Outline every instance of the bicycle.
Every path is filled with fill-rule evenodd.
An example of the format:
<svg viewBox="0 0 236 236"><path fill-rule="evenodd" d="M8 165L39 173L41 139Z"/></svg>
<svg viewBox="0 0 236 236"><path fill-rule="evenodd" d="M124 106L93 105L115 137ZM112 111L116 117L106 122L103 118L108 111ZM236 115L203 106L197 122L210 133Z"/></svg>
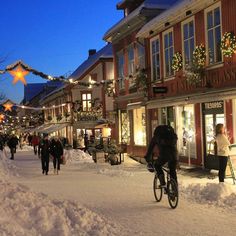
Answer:
<svg viewBox="0 0 236 236"><path fill-rule="evenodd" d="M154 196L156 201L159 202L162 200L163 193L168 195L168 201L171 208L174 209L177 207L179 198L178 190L178 186L176 182L173 178L170 177L170 174L169 169L165 168L167 167L162 167L163 171L164 171L168 174L164 175L166 176L166 186L161 186L157 173L154 167L152 171L149 168L149 171L154 172L155 174L153 182L153 186Z"/></svg>

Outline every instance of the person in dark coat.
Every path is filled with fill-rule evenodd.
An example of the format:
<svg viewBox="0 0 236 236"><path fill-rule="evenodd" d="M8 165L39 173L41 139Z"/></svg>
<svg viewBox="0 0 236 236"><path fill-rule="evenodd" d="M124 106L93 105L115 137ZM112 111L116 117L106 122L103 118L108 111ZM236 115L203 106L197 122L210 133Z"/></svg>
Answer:
<svg viewBox="0 0 236 236"><path fill-rule="evenodd" d="M9 159L14 160L14 155L16 152L16 147L18 144L18 138L14 135L10 136L10 137L7 143L11 153L11 158Z"/></svg>
<svg viewBox="0 0 236 236"><path fill-rule="evenodd" d="M42 141L39 146L39 153L41 158L42 168L42 174L44 174L48 175L49 167L49 163L50 147L50 143L48 139L48 135L45 135L43 140Z"/></svg>
<svg viewBox="0 0 236 236"><path fill-rule="evenodd" d="M51 154L53 157L54 173L55 175L55 173L59 174L60 166L61 159L63 155L63 146L61 142L58 137L54 137L54 138L51 143Z"/></svg>

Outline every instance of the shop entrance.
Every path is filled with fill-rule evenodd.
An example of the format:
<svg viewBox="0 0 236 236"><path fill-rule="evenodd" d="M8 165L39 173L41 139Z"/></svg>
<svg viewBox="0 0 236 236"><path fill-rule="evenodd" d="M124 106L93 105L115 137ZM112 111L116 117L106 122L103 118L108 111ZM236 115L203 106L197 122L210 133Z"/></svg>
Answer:
<svg viewBox="0 0 236 236"><path fill-rule="evenodd" d="M203 103L202 105L203 117L203 125L204 145L204 164L205 168L210 169L214 169L219 170L218 159L214 154L214 147L215 129L216 125L220 123L225 124L224 107L224 102L222 101L217 101L215 102Z"/></svg>

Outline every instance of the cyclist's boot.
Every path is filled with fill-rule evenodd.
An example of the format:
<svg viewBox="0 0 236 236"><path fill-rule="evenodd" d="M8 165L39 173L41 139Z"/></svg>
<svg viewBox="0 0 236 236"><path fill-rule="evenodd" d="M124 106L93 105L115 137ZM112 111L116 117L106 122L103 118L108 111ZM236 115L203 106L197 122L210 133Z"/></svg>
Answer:
<svg viewBox="0 0 236 236"><path fill-rule="evenodd" d="M160 187L165 187L166 183L165 182L165 176L162 174L158 176L158 177L160 181Z"/></svg>

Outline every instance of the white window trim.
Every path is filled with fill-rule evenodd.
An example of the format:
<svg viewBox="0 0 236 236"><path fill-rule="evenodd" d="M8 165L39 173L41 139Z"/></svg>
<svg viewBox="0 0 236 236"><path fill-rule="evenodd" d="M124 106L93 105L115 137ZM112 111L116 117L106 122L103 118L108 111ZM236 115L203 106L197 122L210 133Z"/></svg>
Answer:
<svg viewBox="0 0 236 236"><path fill-rule="evenodd" d="M222 12L221 1L218 2L212 5L204 10L204 20L205 32L205 36L206 52L206 66L212 66L209 63L208 46L208 36L207 31L208 33L207 28L207 13L210 11L212 11L218 7L219 7L220 11L220 18L221 34L221 39L222 37ZM222 53L221 52L222 56L222 61L218 62L216 62L212 65L216 64L220 64L218 63L224 62L224 58Z"/></svg>
<svg viewBox="0 0 236 236"><path fill-rule="evenodd" d="M182 43L182 50L183 66L183 71L185 68L185 61L184 54L185 56L184 51L185 53L184 48L184 25L190 23L192 21L193 21L194 29L194 49L196 46L196 33L195 20L195 16L192 16L181 22L181 33L182 41L181 39Z"/></svg>
<svg viewBox="0 0 236 236"><path fill-rule="evenodd" d="M160 36L158 35L150 39L150 55L151 59L150 57L151 65L151 80L153 83L154 79L153 76L153 71L152 66L153 66L152 51L152 42L158 40L159 40L159 54L160 70L160 80L156 80L155 82L161 82L161 66L162 68L161 59L161 53L160 49L161 51L160 45L161 41L160 43Z"/></svg>
<svg viewBox="0 0 236 236"><path fill-rule="evenodd" d="M172 32L173 42L173 54L175 53L175 49L174 44L175 46L174 35L174 31L172 26L171 28L170 28L162 33L162 39L163 51L162 49L163 57L163 69L164 79L166 80L174 77L174 73L172 76L166 76L166 70L165 59L165 55L164 40L164 36L169 33Z"/></svg>

